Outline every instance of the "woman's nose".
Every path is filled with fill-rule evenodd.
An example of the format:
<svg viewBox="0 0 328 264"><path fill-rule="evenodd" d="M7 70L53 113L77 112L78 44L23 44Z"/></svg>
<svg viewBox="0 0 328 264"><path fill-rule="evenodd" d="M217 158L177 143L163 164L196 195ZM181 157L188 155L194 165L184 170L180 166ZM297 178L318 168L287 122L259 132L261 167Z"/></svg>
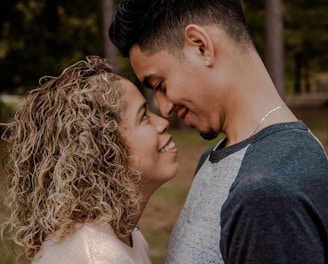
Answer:
<svg viewBox="0 0 328 264"><path fill-rule="evenodd" d="M154 123L153 124L156 130L159 134L164 133L169 127L169 121L166 119L154 114L153 121L154 119Z"/></svg>

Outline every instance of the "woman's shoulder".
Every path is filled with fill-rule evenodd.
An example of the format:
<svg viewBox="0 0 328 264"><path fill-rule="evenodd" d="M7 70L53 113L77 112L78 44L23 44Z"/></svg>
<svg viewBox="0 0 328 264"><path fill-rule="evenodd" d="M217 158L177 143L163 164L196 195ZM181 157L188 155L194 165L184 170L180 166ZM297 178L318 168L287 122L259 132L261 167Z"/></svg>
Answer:
<svg viewBox="0 0 328 264"><path fill-rule="evenodd" d="M62 241L58 242L54 239L50 239L43 244L40 251L33 260L32 264L42 264L46 263L48 264L59 263L64 264L68 263L73 264L94 263L98 264L107 263L134 263L133 261L127 253L125 248L121 241L117 237L109 225L105 224L100 225L98 224L85 224L78 228L71 234L65 237Z"/></svg>

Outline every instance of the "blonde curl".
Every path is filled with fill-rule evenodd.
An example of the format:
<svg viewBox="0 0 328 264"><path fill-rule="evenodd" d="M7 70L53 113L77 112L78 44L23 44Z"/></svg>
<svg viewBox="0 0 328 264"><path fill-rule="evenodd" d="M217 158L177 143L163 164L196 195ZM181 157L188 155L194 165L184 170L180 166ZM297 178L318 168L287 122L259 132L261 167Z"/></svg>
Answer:
<svg viewBox="0 0 328 264"><path fill-rule="evenodd" d="M119 81L122 77L114 72L109 62L96 56L91 56L67 68L57 77L42 77L39 87L29 92L23 105L17 112L12 120L4 125L5 129L2 138L7 142L8 154L5 165L8 173L9 188L5 203L10 212L9 220L2 225L2 230L9 230L14 241L23 248L23 254L30 259L37 253L45 239L55 233L62 237L73 230L76 224L97 221L109 223L118 236L124 236L131 231L133 218L137 214L140 194L138 190L139 174L130 165L127 147L118 130L118 126L125 108L124 94Z"/></svg>

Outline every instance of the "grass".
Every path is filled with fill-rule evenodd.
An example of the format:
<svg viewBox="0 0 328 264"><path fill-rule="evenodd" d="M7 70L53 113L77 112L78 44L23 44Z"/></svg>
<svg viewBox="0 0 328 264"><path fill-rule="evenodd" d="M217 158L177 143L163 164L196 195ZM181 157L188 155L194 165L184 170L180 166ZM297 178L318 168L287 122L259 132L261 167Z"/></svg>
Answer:
<svg viewBox="0 0 328 264"><path fill-rule="evenodd" d="M172 130L173 137L179 149L179 163L181 164L177 175L174 179L164 185L155 192L148 204L140 221L139 226L144 234L150 246L150 255L153 264L160 264L164 263L165 256L170 233L182 207L184 202L193 178L194 172L198 159L202 152L210 146L214 144L214 142L203 140L195 130L187 129ZM323 144L328 152L328 107L321 109L294 109L296 116L304 121ZM0 243L0 264L11 264L16 263L14 255L8 247ZM5 194L2 186L0 192L0 206ZM2 222L5 215L1 205L0 217L0 222ZM3 182L4 174L0 167L0 183ZM20 261L19 264L26 263L26 261Z"/></svg>

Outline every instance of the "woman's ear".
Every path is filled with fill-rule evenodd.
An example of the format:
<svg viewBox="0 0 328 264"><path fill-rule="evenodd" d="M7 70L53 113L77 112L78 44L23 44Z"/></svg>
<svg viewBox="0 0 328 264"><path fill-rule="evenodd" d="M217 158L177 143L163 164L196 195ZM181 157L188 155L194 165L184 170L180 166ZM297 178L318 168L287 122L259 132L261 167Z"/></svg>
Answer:
<svg viewBox="0 0 328 264"><path fill-rule="evenodd" d="M214 50L213 43L210 36L206 30L202 27L198 25L193 24L189 24L185 29L185 38L184 47L194 47L198 49L198 53L201 58L206 66L212 66L214 62Z"/></svg>

